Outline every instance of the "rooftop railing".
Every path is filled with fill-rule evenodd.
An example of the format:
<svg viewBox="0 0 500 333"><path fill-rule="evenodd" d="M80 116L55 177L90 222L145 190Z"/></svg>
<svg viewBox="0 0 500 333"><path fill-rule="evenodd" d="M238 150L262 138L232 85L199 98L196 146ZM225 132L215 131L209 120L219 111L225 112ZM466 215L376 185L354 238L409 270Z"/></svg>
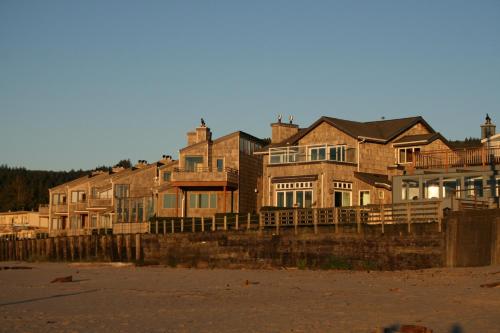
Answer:
<svg viewBox="0 0 500 333"><path fill-rule="evenodd" d="M315 145L295 146L271 148L269 150L269 164L284 164L318 162L326 161L344 163L357 163L357 159L356 148L345 145L340 145L322 144L320 145Z"/></svg>
<svg viewBox="0 0 500 333"><path fill-rule="evenodd" d="M221 170L214 169L210 169L205 167L198 167L193 169L187 168L174 168L174 170L171 177L171 181L175 182L176 181L226 181L232 183L238 183L239 173L237 169L227 167Z"/></svg>
<svg viewBox="0 0 500 333"><path fill-rule="evenodd" d="M414 160L410 167L417 169L432 169L430 168L441 169L474 166L484 166L492 164L500 164L500 147L494 147L490 148L482 147L476 148L469 148L450 150L437 150L416 152Z"/></svg>

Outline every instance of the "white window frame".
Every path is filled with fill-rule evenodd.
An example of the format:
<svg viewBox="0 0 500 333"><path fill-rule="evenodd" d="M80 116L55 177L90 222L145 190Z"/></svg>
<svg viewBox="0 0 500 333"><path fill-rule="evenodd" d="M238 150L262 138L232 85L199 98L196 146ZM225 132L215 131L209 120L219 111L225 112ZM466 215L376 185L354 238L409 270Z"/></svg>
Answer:
<svg viewBox="0 0 500 333"><path fill-rule="evenodd" d="M358 198L359 206L364 206L369 205L371 204L371 191L369 190L359 190ZM362 205L361 200L362 196L362 192L367 192L369 197L369 200L370 202L367 204Z"/></svg>
<svg viewBox="0 0 500 333"><path fill-rule="evenodd" d="M415 153L415 149L418 149L418 153L422 151L422 147L420 146L412 146L410 147L401 147L397 148L396 155L397 153L396 159L397 157L397 164L409 164L414 162L412 161L407 161L407 151L410 150L412 151L412 155L414 159ZM401 151L404 150L405 152L405 162L401 161Z"/></svg>

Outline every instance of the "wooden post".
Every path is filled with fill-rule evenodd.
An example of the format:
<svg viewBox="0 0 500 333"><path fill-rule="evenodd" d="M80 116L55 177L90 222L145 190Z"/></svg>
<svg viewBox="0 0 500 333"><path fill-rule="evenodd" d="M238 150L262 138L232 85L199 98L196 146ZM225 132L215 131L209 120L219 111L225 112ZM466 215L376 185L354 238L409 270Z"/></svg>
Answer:
<svg viewBox="0 0 500 333"><path fill-rule="evenodd" d="M275 222L276 234L279 235L279 230L280 220L279 211L275 211Z"/></svg>
<svg viewBox="0 0 500 333"><path fill-rule="evenodd" d="M141 234L137 233L135 236L135 259L136 261L140 261L141 259Z"/></svg>
<svg viewBox="0 0 500 333"><path fill-rule="evenodd" d="M216 218L214 214L212 217L212 225L211 229L212 231L216 231Z"/></svg>
<svg viewBox="0 0 500 333"><path fill-rule="evenodd" d="M294 232L295 235L299 234L298 233L298 211L296 208L293 213Z"/></svg>
<svg viewBox="0 0 500 333"><path fill-rule="evenodd" d="M338 228L338 221L339 223L338 214L338 210L335 206L333 209L334 220L335 228L335 233L338 233L339 229Z"/></svg>
<svg viewBox="0 0 500 333"><path fill-rule="evenodd" d="M71 261L74 261L75 256L74 245L75 245L74 242L74 238L72 235L70 238L70 253Z"/></svg>
<svg viewBox="0 0 500 333"><path fill-rule="evenodd" d="M126 249L127 261L131 261L132 259L131 241L131 234L127 234L126 236L125 234L125 241Z"/></svg>
<svg viewBox="0 0 500 333"><path fill-rule="evenodd" d="M195 230L195 217L192 217L192 231L194 234Z"/></svg>
<svg viewBox="0 0 500 333"><path fill-rule="evenodd" d="M201 220L201 231L203 232L205 231L205 227L204 218L202 215Z"/></svg>
<svg viewBox="0 0 500 333"><path fill-rule="evenodd" d="M259 234L262 235L263 231L264 224L263 221L263 216L262 211L260 215L259 213Z"/></svg>
<svg viewBox="0 0 500 333"><path fill-rule="evenodd" d="M182 217L181 222L181 233L184 232L184 220Z"/></svg>
<svg viewBox="0 0 500 333"><path fill-rule="evenodd" d="M117 235L116 238L117 253L118 257L119 260L122 261L122 257L123 239L123 235Z"/></svg>
<svg viewBox="0 0 500 333"><path fill-rule="evenodd" d="M248 213L247 216L247 230L251 229L250 228L251 222L251 213Z"/></svg>
<svg viewBox="0 0 500 333"><path fill-rule="evenodd" d="M361 223L360 208L361 207L357 206L355 212L355 218L357 225L357 233L361 233Z"/></svg>
<svg viewBox="0 0 500 333"><path fill-rule="evenodd" d="M407 219L408 229L408 233L412 232L411 231L411 214L410 203L407 203L407 207L406 205L407 211Z"/></svg>
<svg viewBox="0 0 500 333"><path fill-rule="evenodd" d="M166 235L166 220L163 220L163 235Z"/></svg>
<svg viewBox="0 0 500 333"><path fill-rule="evenodd" d="M314 234L317 234L318 232L318 213L317 209L313 209L313 222L314 230Z"/></svg>
<svg viewBox="0 0 500 333"><path fill-rule="evenodd" d="M383 235L385 232L385 208L383 202L380 207L380 211L381 225L381 231Z"/></svg>
<svg viewBox="0 0 500 333"><path fill-rule="evenodd" d="M157 219L156 218L155 224L155 228L156 232L154 233L158 234L159 232L159 224Z"/></svg>
<svg viewBox="0 0 500 333"><path fill-rule="evenodd" d="M223 224L224 227L224 231L227 231L227 215L224 215L224 223L223 221L224 225Z"/></svg>
<svg viewBox="0 0 500 333"><path fill-rule="evenodd" d="M81 261L83 258L82 254L83 250L83 239L81 235L79 236L78 237L78 248L79 260Z"/></svg>
<svg viewBox="0 0 500 333"><path fill-rule="evenodd" d="M174 234L175 232L175 228L174 221L172 218L171 223L171 233Z"/></svg>
<svg viewBox="0 0 500 333"><path fill-rule="evenodd" d="M235 230L238 230L239 228L239 214L236 214L235 219Z"/></svg>

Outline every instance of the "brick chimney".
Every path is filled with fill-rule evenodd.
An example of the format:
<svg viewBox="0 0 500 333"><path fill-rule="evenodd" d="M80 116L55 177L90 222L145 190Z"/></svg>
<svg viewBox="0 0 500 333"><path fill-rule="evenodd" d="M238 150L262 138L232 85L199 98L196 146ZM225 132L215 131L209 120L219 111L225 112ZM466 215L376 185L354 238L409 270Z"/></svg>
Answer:
<svg viewBox="0 0 500 333"><path fill-rule="evenodd" d="M206 125L202 117L201 121L201 125L200 126L196 128L194 132L188 132L187 135L187 142L188 146L201 142L207 141L211 141L212 134L210 130Z"/></svg>
<svg viewBox="0 0 500 333"><path fill-rule="evenodd" d="M297 133L300 127L296 124L293 124L293 118L291 115L289 118L289 123L283 123L281 114L278 117L278 122L271 124L272 132L271 143L277 143L281 142Z"/></svg>

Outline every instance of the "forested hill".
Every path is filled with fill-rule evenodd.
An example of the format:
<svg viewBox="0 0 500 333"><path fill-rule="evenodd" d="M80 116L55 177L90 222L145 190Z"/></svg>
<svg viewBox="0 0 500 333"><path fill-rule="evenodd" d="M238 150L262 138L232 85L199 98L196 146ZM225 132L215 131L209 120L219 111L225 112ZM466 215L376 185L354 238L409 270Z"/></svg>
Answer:
<svg viewBox="0 0 500 333"><path fill-rule="evenodd" d="M10 210L38 210L38 205L50 202L49 199L48 189L58 185L91 173L90 171L85 171L81 170L75 171L44 171L28 170L24 168L14 168L4 165L0 165L0 212L4 212Z"/></svg>

